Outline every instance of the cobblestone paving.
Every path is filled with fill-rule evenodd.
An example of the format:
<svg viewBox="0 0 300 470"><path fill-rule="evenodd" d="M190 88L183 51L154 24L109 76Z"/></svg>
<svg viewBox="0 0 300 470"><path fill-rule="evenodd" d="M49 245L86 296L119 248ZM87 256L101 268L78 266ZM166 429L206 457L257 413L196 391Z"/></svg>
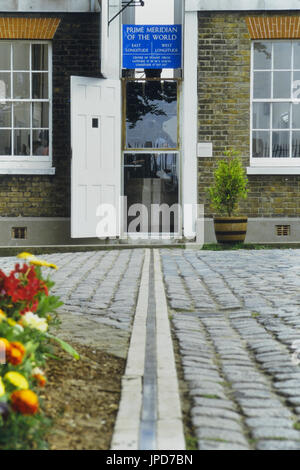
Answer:
<svg viewBox="0 0 300 470"><path fill-rule="evenodd" d="M294 350L293 343L300 339L300 250L230 251L223 252L163 249L161 252L165 282L175 335L178 340L184 373L184 377L187 382L192 403L191 414L197 437L199 449L240 449L279 450L300 449L300 388L300 366L292 360Z"/></svg>
<svg viewBox="0 0 300 470"><path fill-rule="evenodd" d="M131 331L131 327L135 310L141 272L145 251L141 248L131 250L120 250L72 253L62 253L43 255L38 257L58 265L59 269L55 271L43 268L45 275L49 274L55 283L51 293L60 297L64 304L59 310L62 326L59 336L67 340L73 339L83 344L88 344L99 348L116 355L126 358ZM18 260L14 257L3 257L0 261L0 268L6 272L10 271Z"/></svg>

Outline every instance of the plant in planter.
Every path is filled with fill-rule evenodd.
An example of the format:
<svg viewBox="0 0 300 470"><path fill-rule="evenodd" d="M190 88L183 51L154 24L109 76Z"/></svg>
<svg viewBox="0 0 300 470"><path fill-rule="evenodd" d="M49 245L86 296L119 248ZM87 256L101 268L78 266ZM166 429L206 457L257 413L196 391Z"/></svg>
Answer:
<svg viewBox="0 0 300 470"><path fill-rule="evenodd" d="M245 240L247 225L247 217L243 216L238 217L234 215L237 209L239 200L247 198L247 185L248 181L241 160L239 152L232 149L224 152L226 158L219 161L214 172L214 184L208 188L208 195L211 201L211 206L216 212L227 215L223 217L214 217L214 223L216 238L219 243L239 243Z"/></svg>

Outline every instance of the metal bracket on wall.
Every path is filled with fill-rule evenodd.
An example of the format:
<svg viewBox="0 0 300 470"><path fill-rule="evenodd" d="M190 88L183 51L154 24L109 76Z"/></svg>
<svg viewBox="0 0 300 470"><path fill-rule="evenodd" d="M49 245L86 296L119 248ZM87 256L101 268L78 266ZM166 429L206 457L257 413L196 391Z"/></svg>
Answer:
<svg viewBox="0 0 300 470"><path fill-rule="evenodd" d="M115 19L128 7L136 7L141 6L143 7L145 3L144 2L143 0L132 0L128 1L122 1L122 9L114 16L109 20L108 25L109 26L111 22Z"/></svg>

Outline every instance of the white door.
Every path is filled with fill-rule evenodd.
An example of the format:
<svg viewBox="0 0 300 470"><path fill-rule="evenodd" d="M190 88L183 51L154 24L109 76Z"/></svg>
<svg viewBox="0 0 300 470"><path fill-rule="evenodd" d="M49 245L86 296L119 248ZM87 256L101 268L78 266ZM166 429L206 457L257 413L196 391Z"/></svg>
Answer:
<svg viewBox="0 0 300 470"><path fill-rule="evenodd" d="M121 162L121 88L119 80L113 80L72 76L71 81L71 135L72 153L71 176L71 238L114 237L120 235L120 204L121 178L120 174Z"/></svg>

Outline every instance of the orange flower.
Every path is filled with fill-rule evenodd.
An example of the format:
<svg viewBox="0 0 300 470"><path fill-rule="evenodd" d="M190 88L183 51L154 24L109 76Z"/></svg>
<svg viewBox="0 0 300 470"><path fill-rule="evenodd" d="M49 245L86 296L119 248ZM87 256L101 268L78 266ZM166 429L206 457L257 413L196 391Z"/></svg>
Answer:
<svg viewBox="0 0 300 470"><path fill-rule="evenodd" d="M10 352L7 356L7 361L13 365L15 366L21 364L23 359L23 357L20 351L16 348L11 348Z"/></svg>
<svg viewBox="0 0 300 470"><path fill-rule="evenodd" d="M33 391L29 390L16 390L11 395L11 402L13 410L19 412L24 415L32 415L38 412L39 406L38 397Z"/></svg>
<svg viewBox="0 0 300 470"><path fill-rule="evenodd" d="M15 341L10 343L12 347L18 349L23 356L25 353L25 347L19 342Z"/></svg>
<svg viewBox="0 0 300 470"><path fill-rule="evenodd" d="M46 383L46 379L44 375L40 374L35 374L32 376L36 379L38 386L43 387L44 387Z"/></svg>
<svg viewBox="0 0 300 470"><path fill-rule="evenodd" d="M7 361L13 365L18 365L22 363L25 352L25 347L19 342L12 342L10 343L6 340L5 346L6 350L6 357Z"/></svg>

